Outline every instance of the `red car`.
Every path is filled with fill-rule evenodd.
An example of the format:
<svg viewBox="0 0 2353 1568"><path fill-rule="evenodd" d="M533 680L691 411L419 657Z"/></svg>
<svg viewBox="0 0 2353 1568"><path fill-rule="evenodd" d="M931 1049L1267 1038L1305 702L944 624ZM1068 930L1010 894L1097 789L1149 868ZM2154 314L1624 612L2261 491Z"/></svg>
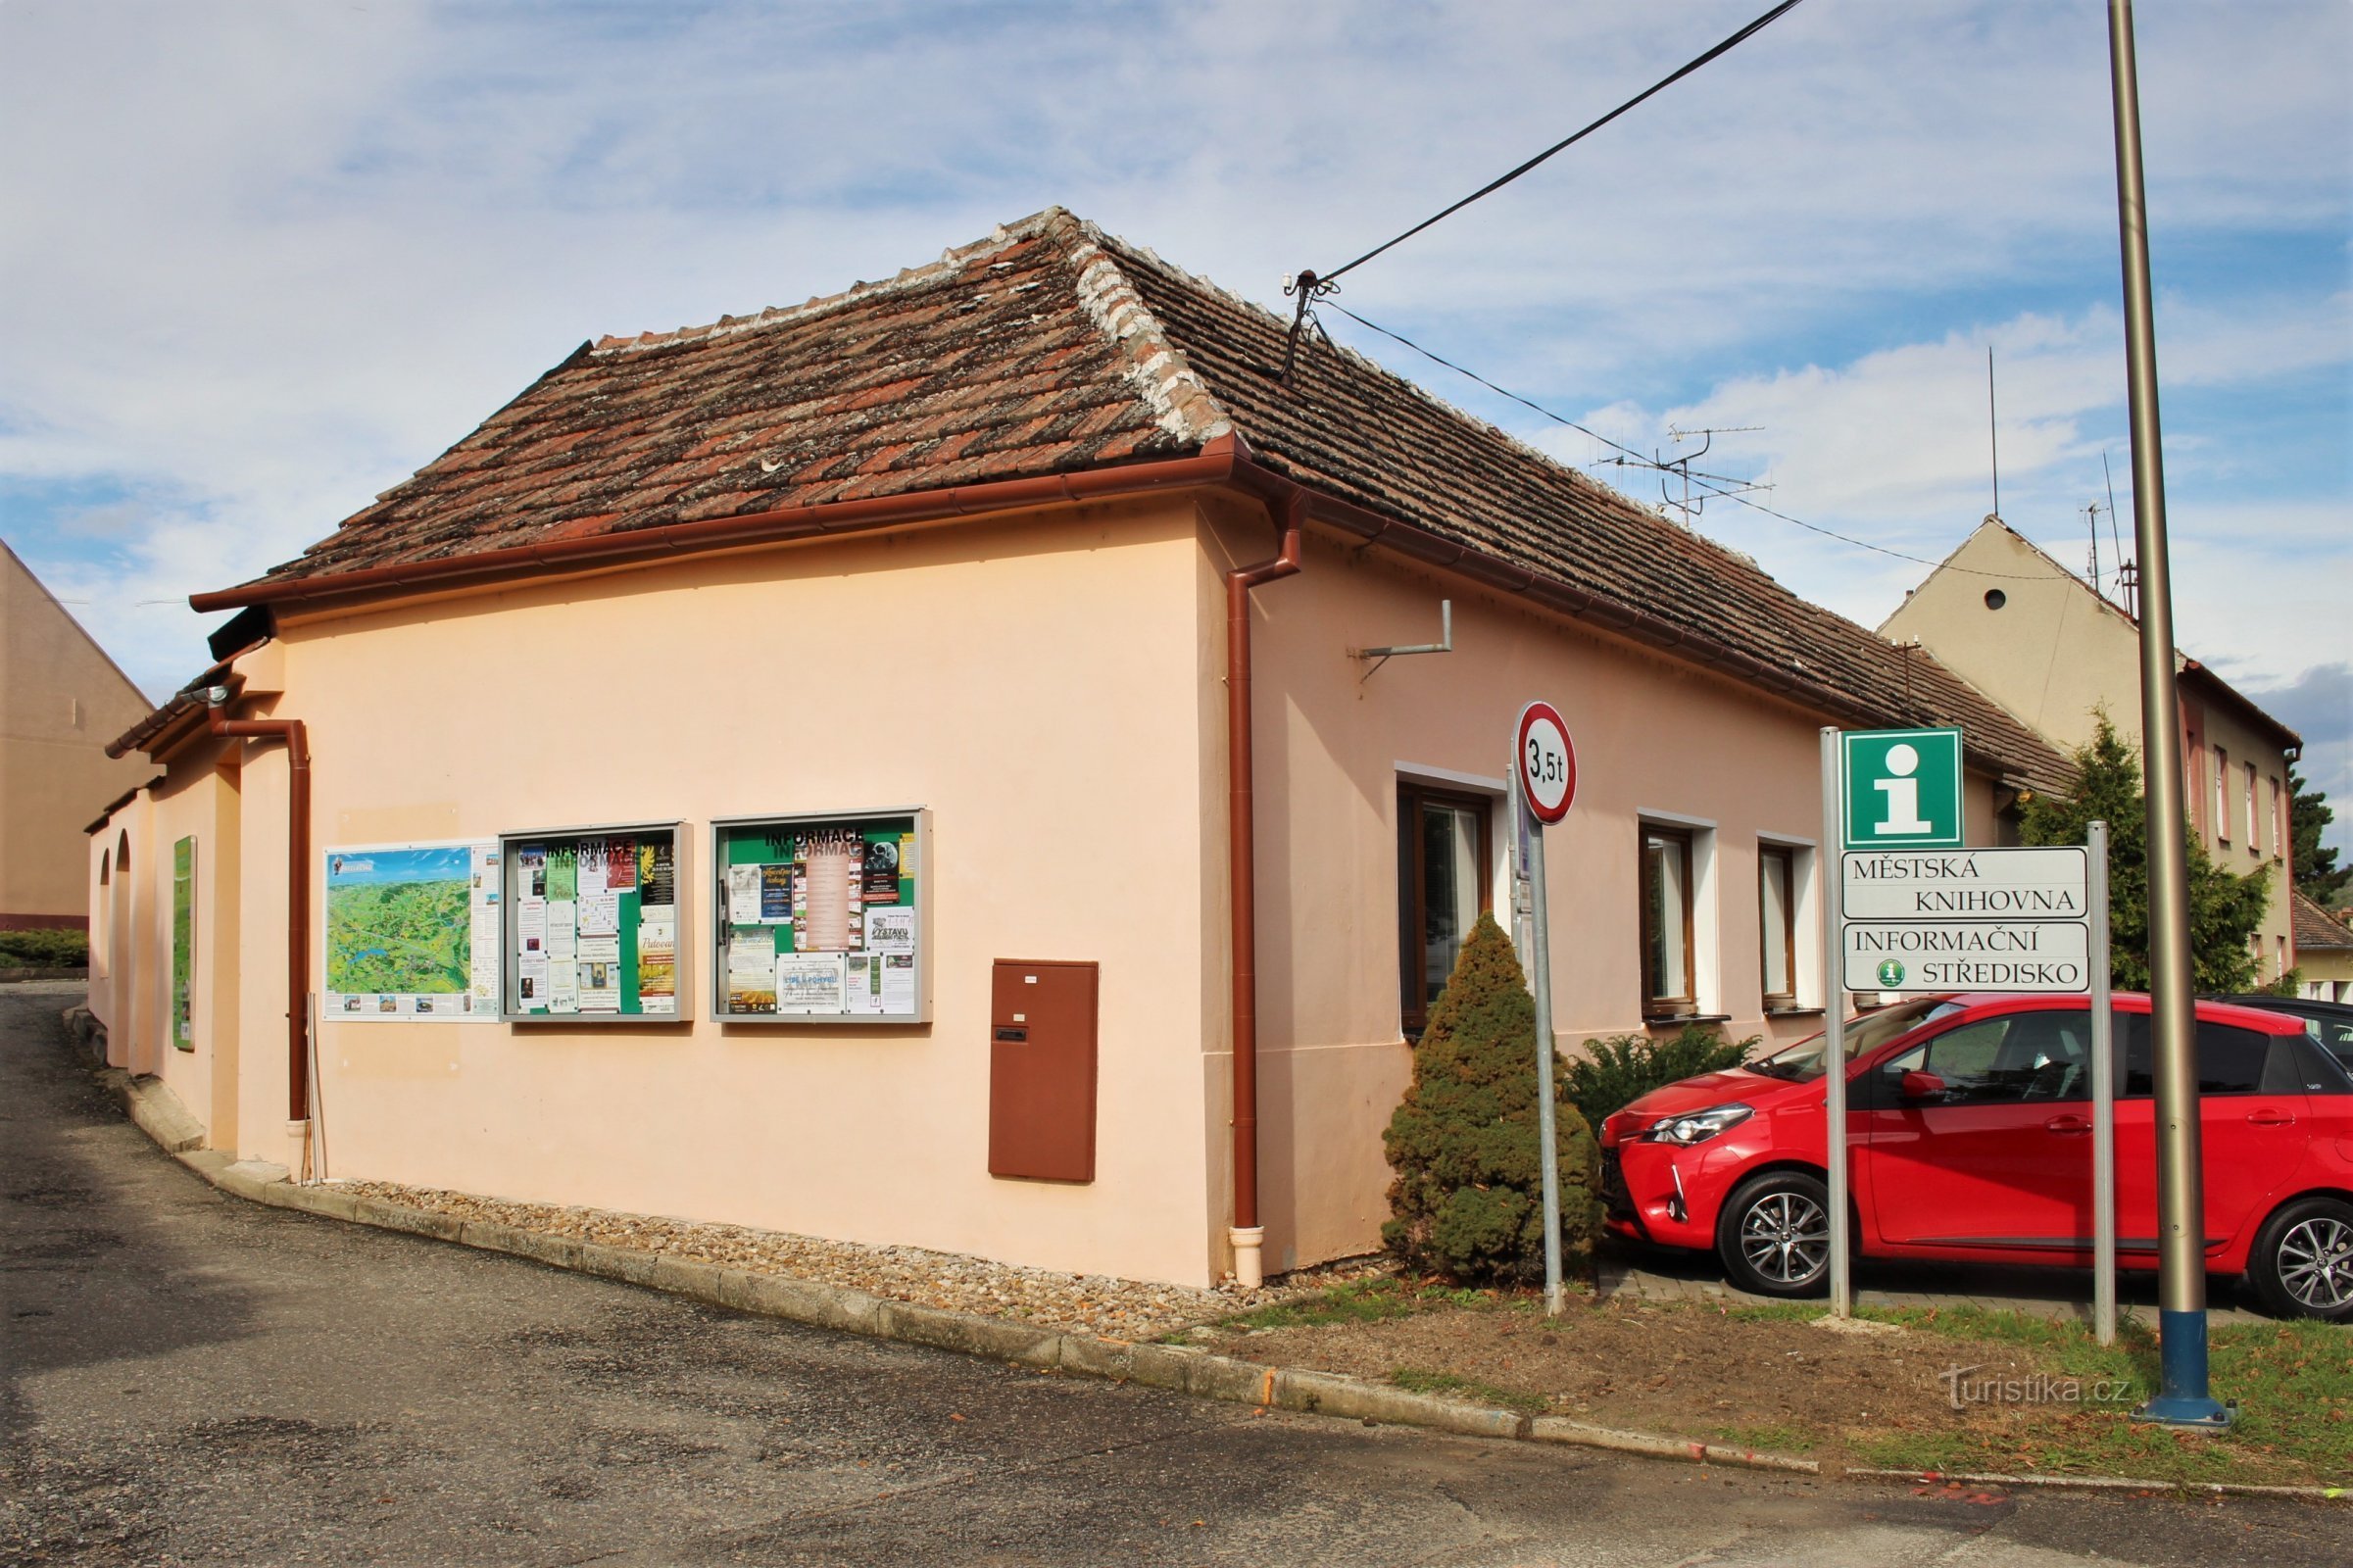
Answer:
<svg viewBox="0 0 2353 1568"><path fill-rule="evenodd" d="M2089 1266L2092 1244L2088 999L1959 994L1916 999L1856 1018L1845 1030L1853 1236L1862 1256ZM1607 1226L1625 1238L1717 1253L1732 1284L1760 1295L1802 1298L1827 1291L1828 1239L1822 1035L1753 1062L1657 1089L1602 1122ZM2265 1305L2279 1314L2353 1321L2353 1075L2290 1017L2203 1001L2196 1005L2208 1270L2246 1276ZM2147 997L2115 996L2117 1252L2121 1267L2154 1269L2158 1230Z"/></svg>

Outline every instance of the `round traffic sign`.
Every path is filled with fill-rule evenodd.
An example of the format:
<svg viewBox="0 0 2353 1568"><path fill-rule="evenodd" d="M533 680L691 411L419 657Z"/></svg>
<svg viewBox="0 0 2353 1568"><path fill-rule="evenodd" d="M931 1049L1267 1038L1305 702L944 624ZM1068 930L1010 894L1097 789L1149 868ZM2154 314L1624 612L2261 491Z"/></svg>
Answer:
<svg viewBox="0 0 2353 1568"><path fill-rule="evenodd" d="M1550 704L1539 702L1529 704L1521 713L1516 732L1515 755L1522 796L1532 815L1546 825L1559 822L1570 808L1576 791L1577 765L1574 745L1564 719Z"/></svg>

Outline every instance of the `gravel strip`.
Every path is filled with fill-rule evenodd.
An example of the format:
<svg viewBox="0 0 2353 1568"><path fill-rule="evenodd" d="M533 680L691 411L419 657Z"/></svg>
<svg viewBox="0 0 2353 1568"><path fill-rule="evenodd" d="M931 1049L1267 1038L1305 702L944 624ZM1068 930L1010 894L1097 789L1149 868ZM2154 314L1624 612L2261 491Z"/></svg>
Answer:
<svg viewBox="0 0 2353 1568"><path fill-rule="evenodd" d="M1228 1286L1210 1289L1065 1273L904 1246L873 1247L733 1225L506 1200L374 1181L329 1182L335 1189L406 1207L856 1290L909 1303L1124 1340L1149 1340L1316 1293L1329 1285L1387 1272L1377 1257L1341 1260L1276 1277L1254 1292Z"/></svg>

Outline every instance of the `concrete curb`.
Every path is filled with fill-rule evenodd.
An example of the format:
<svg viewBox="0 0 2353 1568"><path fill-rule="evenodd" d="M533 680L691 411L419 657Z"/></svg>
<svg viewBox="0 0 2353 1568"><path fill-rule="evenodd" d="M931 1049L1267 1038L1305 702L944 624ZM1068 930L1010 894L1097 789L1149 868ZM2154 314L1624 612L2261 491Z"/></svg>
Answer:
<svg viewBox="0 0 2353 1568"><path fill-rule="evenodd" d="M259 1203L502 1253L749 1313L1051 1370L1303 1414L1418 1427L1464 1436L1582 1446L1646 1457L1836 1479L2293 1498L2311 1501L2353 1501L2349 1489L2221 1483L2172 1483L2101 1477L2007 1476L1846 1468L1797 1457L1472 1404L1329 1372L1269 1366L1186 1347L1080 1335L887 1299L849 1288L749 1271L401 1206L325 1187L291 1184L282 1168L196 1148L203 1134L165 1085L104 1068L100 1081L123 1101L134 1121L178 1160L218 1189Z"/></svg>

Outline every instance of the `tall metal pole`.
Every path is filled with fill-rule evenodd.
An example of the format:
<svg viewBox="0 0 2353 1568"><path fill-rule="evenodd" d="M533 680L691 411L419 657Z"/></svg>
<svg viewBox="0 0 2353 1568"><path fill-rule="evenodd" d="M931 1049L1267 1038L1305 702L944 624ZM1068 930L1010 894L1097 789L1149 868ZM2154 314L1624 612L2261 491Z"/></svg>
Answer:
<svg viewBox="0 0 2353 1568"><path fill-rule="evenodd" d="M1549 973L1548 914L1544 829L1542 823L1529 820L1526 828L1532 840L1529 867L1532 895L1531 925L1531 974L1536 1019L1542 1210L1544 1241L1545 1311L1555 1317L1564 1311L1554 1081L1554 1044ZM1512 809L1523 819L1530 815L1520 796L1515 759Z"/></svg>
<svg viewBox="0 0 2353 1568"><path fill-rule="evenodd" d="M1843 841L1840 822L1840 784L1839 730L1826 726L1820 731L1825 851L1817 858L1822 865L1823 939L1822 957L1826 1022L1824 1055L1830 1306L1834 1317L1850 1316L1852 1303L1848 1235L1848 1166L1846 1133L1846 1084L1843 1018L1844 1009L1841 893Z"/></svg>
<svg viewBox="0 0 2353 1568"><path fill-rule="evenodd" d="M2160 1205L2160 1394L2138 1412L2144 1419L2182 1426L2220 1427L2230 1415L2209 1393L2205 1299L2201 1148L2188 923L2183 775L2171 604L2149 259L2131 0L2110 0L2109 20L2136 539L2139 556L2142 745L2144 754L2154 1083Z"/></svg>
<svg viewBox="0 0 2353 1568"><path fill-rule="evenodd" d="M2088 954L2091 988L2090 1066L2092 1087L2092 1194L2094 1251L2094 1325L2096 1343L2105 1346L2115 1342L2117 1309L2114 1130L2114 1080L2108 823L2096 819L2087 825Z"/></svg>

